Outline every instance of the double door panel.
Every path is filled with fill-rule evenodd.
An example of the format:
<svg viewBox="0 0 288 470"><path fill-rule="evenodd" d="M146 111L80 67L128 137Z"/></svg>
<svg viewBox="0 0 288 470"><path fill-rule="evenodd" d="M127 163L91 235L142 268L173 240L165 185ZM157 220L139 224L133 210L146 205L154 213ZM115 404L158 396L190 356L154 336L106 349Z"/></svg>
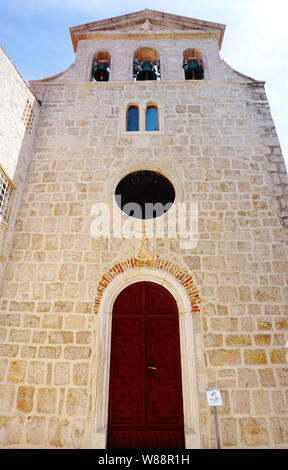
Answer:
<svg viewBox="0 0 288 470"><path fill-rule="evenodd" d="M108 433L107 448L184 448L183 414L179 334L179 326L177 306L172 296L162 287L152 283L136 283L121 293L115 304L113 312L109 402Z"/></svg>

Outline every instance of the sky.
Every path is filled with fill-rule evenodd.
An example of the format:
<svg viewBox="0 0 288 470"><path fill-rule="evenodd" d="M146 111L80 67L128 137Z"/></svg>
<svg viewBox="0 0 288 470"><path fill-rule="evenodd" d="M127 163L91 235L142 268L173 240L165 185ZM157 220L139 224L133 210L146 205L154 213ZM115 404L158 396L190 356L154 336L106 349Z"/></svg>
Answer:
<svg viewBox="0 0 288 470"><path fill-rule="evenodd" d="M288 4L287 0L179 0L106 0L8 0L0 0L0 44L26 82L51 76L65 70L74 60L74 56L69 27L134 12L147 8L168 13L224 24L226 29L220 57L235 69L249 76L266 82L265 88L285 161L288 168L288 28L287 24Z"/></svg>

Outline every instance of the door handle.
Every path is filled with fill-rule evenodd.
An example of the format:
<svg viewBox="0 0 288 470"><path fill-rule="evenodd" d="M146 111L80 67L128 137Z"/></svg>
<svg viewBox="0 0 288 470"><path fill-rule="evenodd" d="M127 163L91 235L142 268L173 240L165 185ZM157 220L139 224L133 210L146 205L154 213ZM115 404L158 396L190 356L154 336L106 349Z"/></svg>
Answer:
<svg viewBox="0 0 288 470"><path fill-rule="evenodd" d="M153 370L157 370L157 367L149 366L148 367L148 368Z"/></svg>

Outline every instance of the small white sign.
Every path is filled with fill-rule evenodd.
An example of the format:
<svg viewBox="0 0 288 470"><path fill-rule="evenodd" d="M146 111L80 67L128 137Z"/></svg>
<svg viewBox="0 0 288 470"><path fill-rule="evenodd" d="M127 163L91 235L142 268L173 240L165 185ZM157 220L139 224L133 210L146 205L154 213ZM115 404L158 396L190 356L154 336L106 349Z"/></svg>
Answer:
<svg viewBox="0 0 288 470"><path fill-rule="evenodd" d="M207 389L206 390L207 398L209 406L222 406L223 404L221 394L219 389L217 388L209 388Z"/></svg>

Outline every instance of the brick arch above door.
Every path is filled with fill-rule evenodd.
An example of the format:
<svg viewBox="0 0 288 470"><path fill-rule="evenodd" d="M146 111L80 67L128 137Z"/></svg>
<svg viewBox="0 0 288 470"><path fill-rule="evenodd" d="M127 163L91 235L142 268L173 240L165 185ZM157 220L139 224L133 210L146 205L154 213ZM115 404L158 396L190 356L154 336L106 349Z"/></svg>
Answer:
<svg viewBox="0 0 288 470"><path fill-rule="evenodd" d="M191 275L174 264L164 258L157 256L154 262L147 262L134 258L130 258L115 264L104 274L102 276L98 283L96 296L94 304L94 312L96 315L99 311L100 302L104 292L111 282L119 275L127 271L144 267L150 267L168 273L176 279L184 288L190 300L191 308L192 312L200 312L200 299L199 292Z"/></svg>

